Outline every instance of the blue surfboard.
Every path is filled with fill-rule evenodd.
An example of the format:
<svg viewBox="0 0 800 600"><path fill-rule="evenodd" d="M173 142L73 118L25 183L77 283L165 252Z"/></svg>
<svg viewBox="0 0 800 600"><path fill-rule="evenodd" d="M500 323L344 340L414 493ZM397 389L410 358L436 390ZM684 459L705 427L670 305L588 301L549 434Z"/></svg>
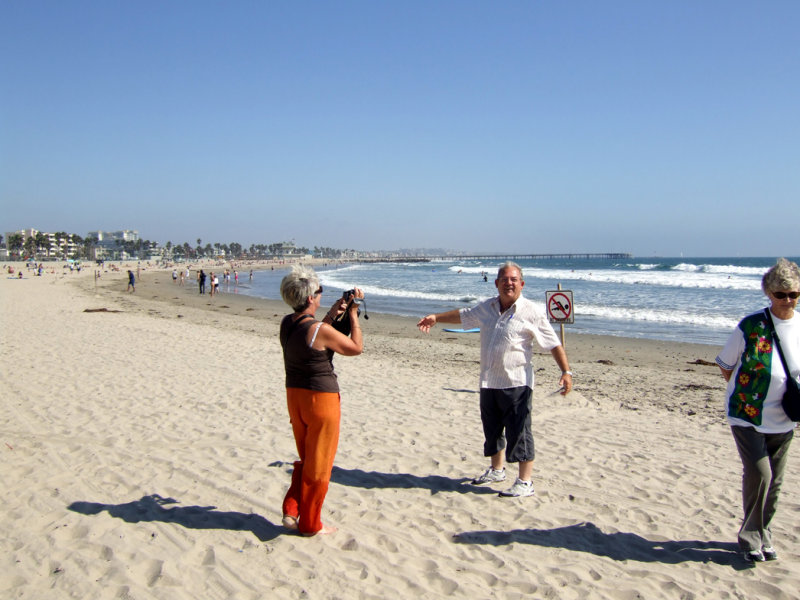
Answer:
<svg viewBox="0 0 800 600"><path fill-rule="evenodd" d="M445 328L442 330L446 332L459 333L476 333L480 331L480 328L464 329L449 328Z"/></svg>

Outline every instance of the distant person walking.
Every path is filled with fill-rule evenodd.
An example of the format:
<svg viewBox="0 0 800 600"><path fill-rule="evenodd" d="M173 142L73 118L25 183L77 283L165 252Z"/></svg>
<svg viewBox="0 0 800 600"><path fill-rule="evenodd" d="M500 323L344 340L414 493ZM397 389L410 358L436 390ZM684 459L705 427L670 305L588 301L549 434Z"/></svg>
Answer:
<svg viewBox="0 0 800 600"><path fill-rule="evenodd" d="M426 316L418 322L419 329L426 333L437 323L460 323L467 328L479 327L481 343L480 376L480 408L484 434L484 456L491 458L490 468L471 481L476 485L498 482L506 480L504 460L511 463L519 462L519 476L508 490L498 494L504 497L520 497L533 495L534 491L531 478L535 453L531 426L532 392L534 380L531 362L534 344L550 352L561 370L559 384L562 388L561 394L566 395L572 388L572 377L566 353L545 314L543 309L521 295L524 282L521 268L516 263L507 262L500 266L495 284L499 295L470 308L458 309Z"/></svg>
<svg viewBox="0 0 800 600"><path fill-rule="evenodd" d="M727 417L743 467L742 482L742 496L744 516L738 535L738 542L747 562L775 561L778 556L773 544L771 524L776 512L790 445L797 422L791 419L783 408L782 399L788 387L800 381L800 315L795 311L800 295L800 269L796 263L782 258L762 277L762 290L771 302L769 307L745 317L731 335L716 360L727 383L726 394ZM788 374L784 366L784 360L789 369Z"/></svg>
<svg viewBox="0 0 800 600"><path fill-rule="evenodd" d="M199 287L199 292L201 295L205 293L206 273L201 269L200 269L197 276L197 279Z"/></svg>
<svg viewBox="0 0 800 600"><path fill-rule="evenodd" d="M131 293L135 292L135 284L136 280L135 275L132 270L128 270L128 281L127 292Z"/></svg>

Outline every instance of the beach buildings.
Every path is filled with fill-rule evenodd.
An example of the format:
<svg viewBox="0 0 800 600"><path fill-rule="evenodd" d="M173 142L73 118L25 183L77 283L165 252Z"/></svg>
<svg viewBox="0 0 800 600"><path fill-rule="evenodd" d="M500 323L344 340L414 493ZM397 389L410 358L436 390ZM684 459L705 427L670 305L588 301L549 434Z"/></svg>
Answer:
<svg viewBox="0 0 800 600"><path fill-rule="evenodd" d="M4 233L5 258L33 259L38 260L50 260L82 258L92 260L125 260L137 257L143 250L149 254L152 244L146 242L146 249L136 230L104 231L93 231L84 236L63 232L43 232L32 228Z"/></svg>
<svg viewBox="0 0 800 600"><path fill-rule="evenodd" d="M37 257L41 259L60 258L73 258L77 256L82 248L84 240L80 236L63 232L47 233L32 228L4 233L5 251L5 257Z"/></svg>
<svg viewBox="0 0 800 600"><path fill-rule="evenodd" d="M97 231L91 231L87 234L87 238L94 239L94 258L98 260L128 260L137 258L137 252L141 250L141 242L138 231L134 230L104 231L99 230Z"/></svg>

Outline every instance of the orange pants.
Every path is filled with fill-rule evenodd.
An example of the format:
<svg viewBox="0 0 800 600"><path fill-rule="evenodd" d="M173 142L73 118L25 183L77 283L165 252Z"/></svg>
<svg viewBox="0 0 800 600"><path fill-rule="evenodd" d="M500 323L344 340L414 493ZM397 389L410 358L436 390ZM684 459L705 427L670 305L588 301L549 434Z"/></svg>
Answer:
<svg viewBox="0 0 800 600"><path fill-rule="evenodd" d="M283 514L298 518L299 532L312 534L322 529L321 514L322 506L327 492L339 438L341 413L340 408L340 395L336 393L320 392L298 388L287 388L287 405L294 436L300 460L294 463L291 484L283 502Z"/></svg>

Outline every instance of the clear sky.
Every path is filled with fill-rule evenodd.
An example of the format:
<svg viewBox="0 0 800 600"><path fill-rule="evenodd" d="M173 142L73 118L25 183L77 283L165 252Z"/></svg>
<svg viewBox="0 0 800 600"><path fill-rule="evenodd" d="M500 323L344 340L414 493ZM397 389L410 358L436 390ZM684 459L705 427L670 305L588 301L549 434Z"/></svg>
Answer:
<svg viewBox="0 0 800 600"><path fill-rule="evenodd" d="M800 2L795 0L545 1L229 1L0 0L0 233L26 228L84 234L92 230L137 229L143 238L164 243L268 243L293 240L299 245L372 250L430 247L489 252L631 252L639 256L800 255Z"/></svg>

